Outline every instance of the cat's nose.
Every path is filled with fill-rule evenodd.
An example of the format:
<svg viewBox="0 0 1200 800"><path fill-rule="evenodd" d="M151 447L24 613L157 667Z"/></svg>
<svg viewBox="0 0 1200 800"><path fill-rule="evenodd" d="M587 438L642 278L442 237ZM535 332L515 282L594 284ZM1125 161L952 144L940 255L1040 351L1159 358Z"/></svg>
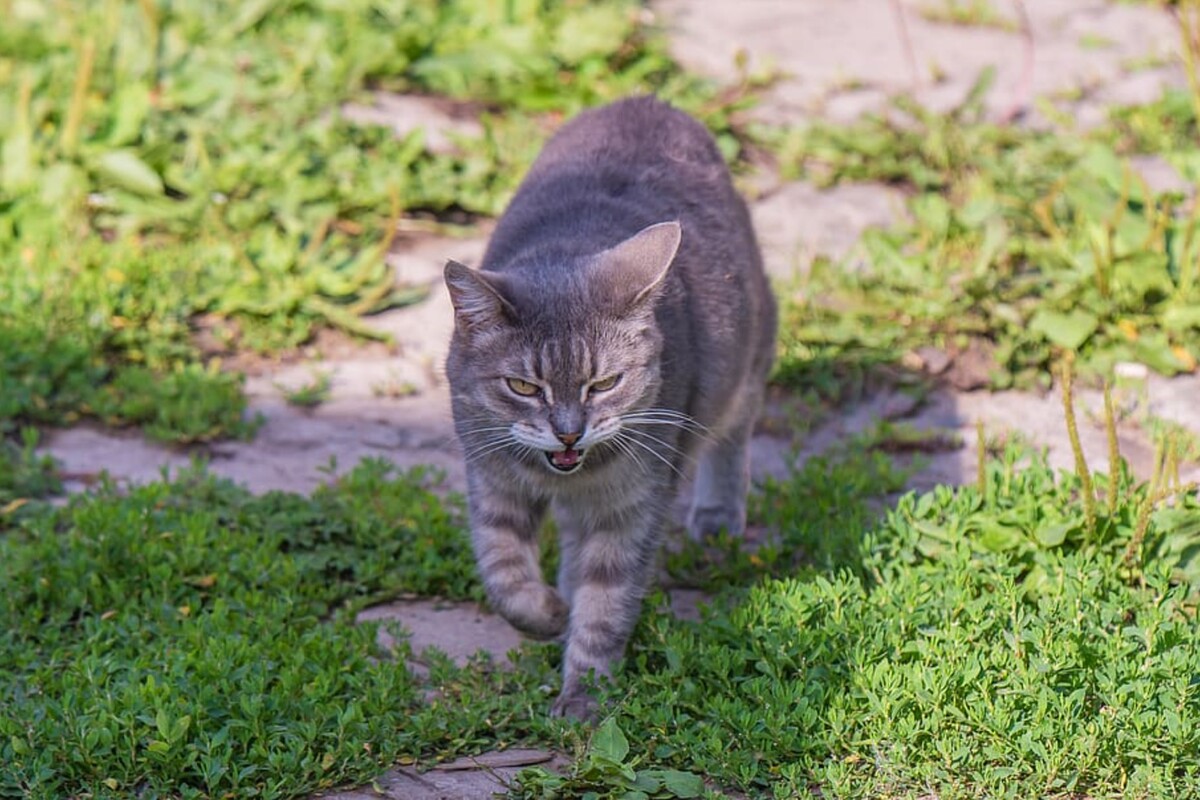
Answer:
<svg viewBox="0 0 1200 800"><path fill-rule="evenodd" d="M581 408L565 404L551 408L549 421L551 430L557 439L570 449L583 437L586 426L586 418Z"/></svg>

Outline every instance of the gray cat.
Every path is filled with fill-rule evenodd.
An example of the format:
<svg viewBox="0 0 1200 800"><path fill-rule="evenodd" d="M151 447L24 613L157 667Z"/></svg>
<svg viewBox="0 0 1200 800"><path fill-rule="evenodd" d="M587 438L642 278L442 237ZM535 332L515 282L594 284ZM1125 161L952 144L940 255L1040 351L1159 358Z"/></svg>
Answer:
<svg viewBox="0 0 1200 800"><path fill-rule="evenodd" d="M549 141L496 227L479 273L451 260L444 271L457 318L447 365L456 430L465 451L471 531L478 566L492 605L515 627L534 637L565 639L563 688L552 710L554 714L588 718L596 708L584 682L590 671L604 676L621 657L638 615L679 482L695 466L695 492L687 525L693 537L745 530L749 441L773 358L776 312L746 207L736 192L714 141L698 122L654 98L636 98L582 113ZM556 590L544 582L539 565L539 525L552 505L562 544Z"/></svg>

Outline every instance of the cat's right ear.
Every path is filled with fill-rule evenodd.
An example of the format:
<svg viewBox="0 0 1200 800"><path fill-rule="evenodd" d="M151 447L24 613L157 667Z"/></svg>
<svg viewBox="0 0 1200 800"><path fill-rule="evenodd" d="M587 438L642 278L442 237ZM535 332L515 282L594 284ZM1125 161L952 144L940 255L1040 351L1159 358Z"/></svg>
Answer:
<svg viewBox="0 0 1200 800"><path fill-rule="evenodd" d="M502 293L503 279L496 275L485 275L453 260L448 260L444 270L444 277L455 312L456 323L468 331L492 327L516 316L515 309Z"/></svg>
<svg viewBox="0 0 1200 800"><path fill-rule="evenodd" d="M669 221L648 226L617 245L600 253L594 258L591 279L602 295L611 298L620 308L628 310L643 306L655 293L664 280L681 243L682 229L679 221Z"/></svg>

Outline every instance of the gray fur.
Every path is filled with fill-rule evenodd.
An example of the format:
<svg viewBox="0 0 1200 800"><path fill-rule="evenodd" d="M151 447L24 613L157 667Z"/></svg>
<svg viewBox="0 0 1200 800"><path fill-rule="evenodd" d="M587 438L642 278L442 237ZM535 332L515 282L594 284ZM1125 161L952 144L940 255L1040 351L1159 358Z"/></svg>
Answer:
<svg viewBox="0 0 1200 800"><path fill-rule="evenodd" d="M455 307L456 325L447 364L456 429L466 453L472 538L481 575L493 605L516 627L536 637L565 639L564 680L554 713L585 717L595 710L584 680L590 672L605 676L620 657L636 621L679 480L697 465L689 532L699 538L725 528L736 535L744 530L748 481L748 443L773 357L776 312L747 211L708 132L697 122L653 98L637 98L583 113L550 140L497 225L479 272L448 262L445 277ZM553 507L563 543L557 590L545 584L538 563L538 526L549 507Z"/></svg>

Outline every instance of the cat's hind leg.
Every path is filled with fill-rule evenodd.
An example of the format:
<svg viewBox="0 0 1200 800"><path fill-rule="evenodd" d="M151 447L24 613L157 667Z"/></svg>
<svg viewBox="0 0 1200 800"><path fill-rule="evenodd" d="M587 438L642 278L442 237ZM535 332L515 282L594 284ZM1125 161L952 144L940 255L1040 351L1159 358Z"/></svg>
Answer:
<svg viewBox="0 0 1200 800"><path fill-rule="evenodd" d="M763 402L763 388L745 388L731 410L727 426L715 434L714 440L707 442L700 452L694 483L694 493L687 524L689 536L696 541L726 530L731 536L742 536L746 523L747 499L750 483L750 462L749 451L750 439Z"/></svg>
<svg viewBox="0 0 1200 800"><path fill-rule="evenodd" d="M569 613L567 604L555 589L545 583L541 572L538 530L546 508L546 501L534 500L470 480L469 502L473 544L477 565L491 605L513 626L527 635L542 639L553 639L561 636L566 629Z"/></svg>

